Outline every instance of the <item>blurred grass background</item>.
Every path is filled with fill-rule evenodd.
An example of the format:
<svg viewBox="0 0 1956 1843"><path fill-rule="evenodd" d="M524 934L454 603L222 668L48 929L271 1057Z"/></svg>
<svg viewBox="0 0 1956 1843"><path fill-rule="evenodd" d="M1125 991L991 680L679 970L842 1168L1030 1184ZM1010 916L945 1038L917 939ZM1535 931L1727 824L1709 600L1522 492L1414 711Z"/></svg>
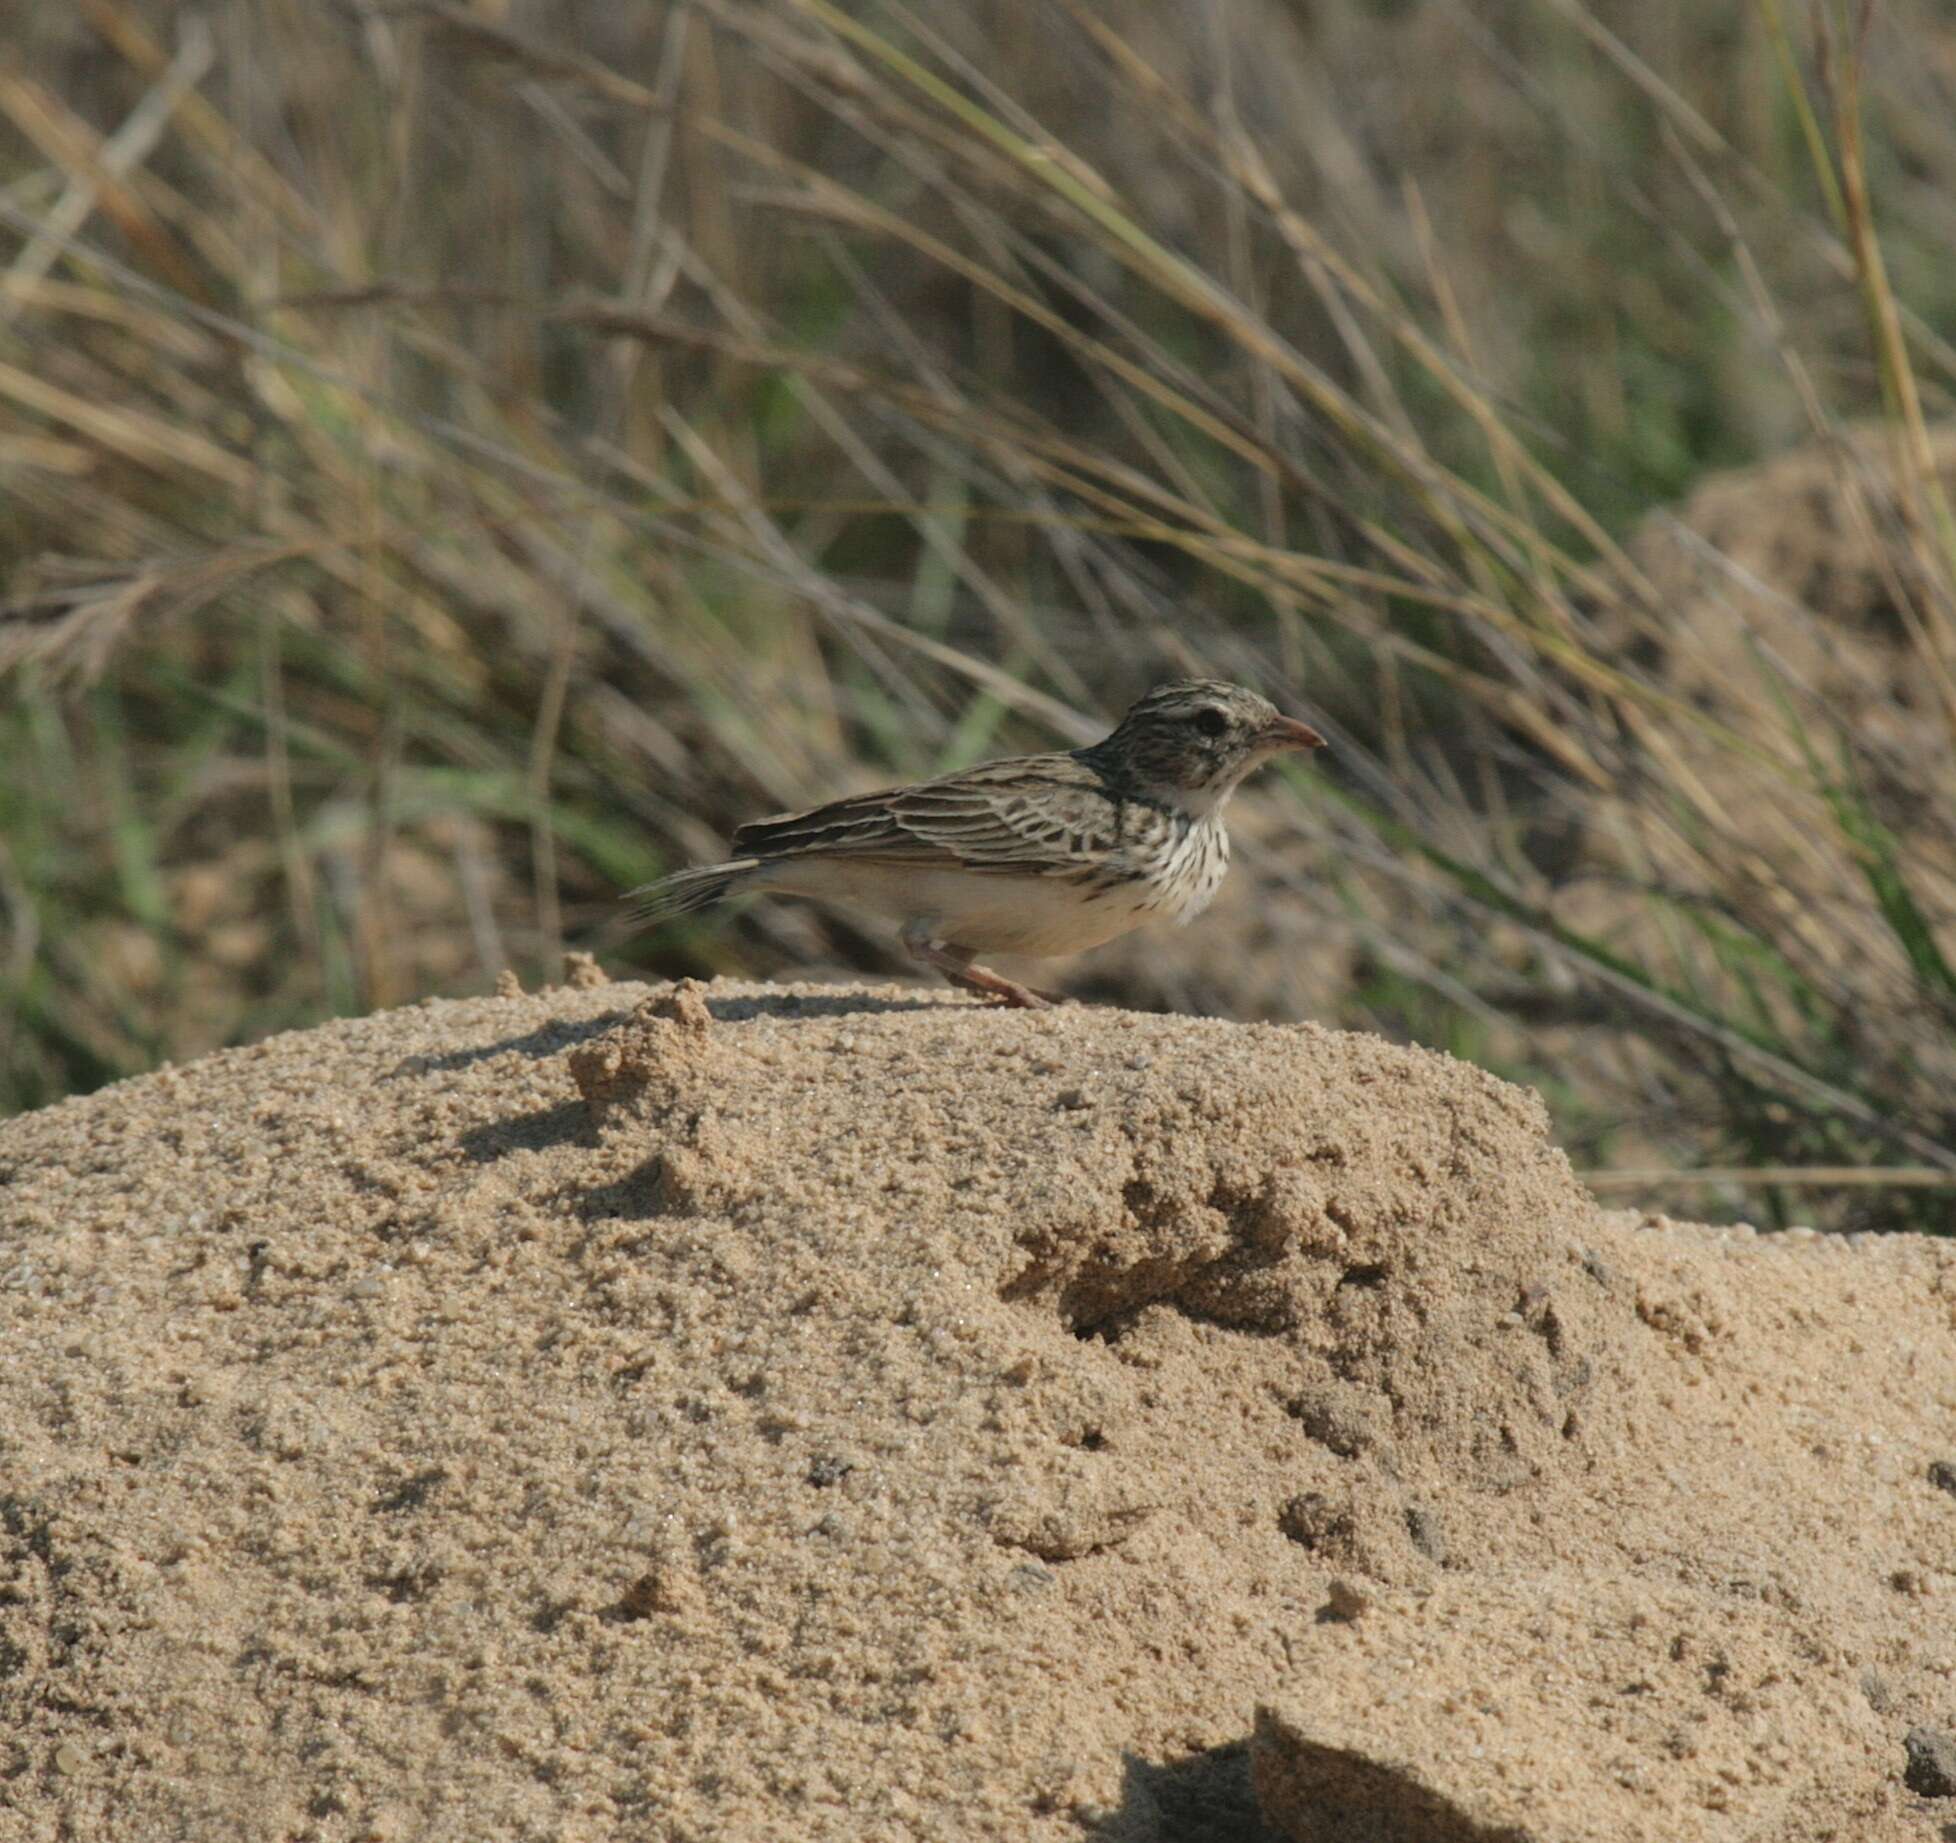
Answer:
<svg viewBox="0 0 1956 1843"><path fill-rule="evenodd" d="M629 939L616 892L718 848L738 819L1004 751L1086 741L1156 676L1193 667L1266 687L1334 737L1331 761L1245 800L1230 895L1196 930L1113 947L1060 973L1082 997L1372 1028L1463 1054L1543 1089L1577 1164L1621 1172L1609 1195L1761 1220L1942 1228L1956 1171L1956 541L1947 419L1956 355L1956 18L1935 0L1706 7L1679 0L976 0L955 6L803 0L478 0L478 4L0 2L0 1112L328 1015L561 973L566 948L593 950L615 974L895 970L890 945L841 917L761 904L726 925ZM1730 1170L1682 1189L1651 1172Z"/></svg>

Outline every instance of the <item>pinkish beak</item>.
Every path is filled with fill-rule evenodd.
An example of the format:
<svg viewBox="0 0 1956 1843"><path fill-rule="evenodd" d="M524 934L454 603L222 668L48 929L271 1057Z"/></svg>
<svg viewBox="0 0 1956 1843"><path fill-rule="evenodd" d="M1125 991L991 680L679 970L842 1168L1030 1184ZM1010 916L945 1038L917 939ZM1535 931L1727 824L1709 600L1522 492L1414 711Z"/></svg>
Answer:
<svg viewBox="0 0 1956 1843"><path fill-rule="evenodd" d="M1260 742L1264 750L1274 753L1278 752L1315 750L1326 746L1325 739L1311 727L1293 718L1280 716L1273 719L1261 732Z"/></svg>

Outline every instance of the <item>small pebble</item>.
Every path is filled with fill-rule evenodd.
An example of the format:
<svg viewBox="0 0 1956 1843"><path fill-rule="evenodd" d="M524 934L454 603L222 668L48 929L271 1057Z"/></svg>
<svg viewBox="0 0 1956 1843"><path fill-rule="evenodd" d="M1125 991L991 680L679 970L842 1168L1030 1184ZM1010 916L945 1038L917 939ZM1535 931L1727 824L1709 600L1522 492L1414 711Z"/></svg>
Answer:
<svg viewBox="0 0 1956 1843"><path fill-rule="evenodd" d="M1404 1516L1409 1537L1415 1547L1430 1560L1438 1564L1444 1564L1448 1553L1443 1524L1435 1512L1421 1507L1409 1507Z"/></svg>
<svg viewBox="0 0 1956 1843"><path fill-rule="evenodd" d="M1909 1731L1904 1742L1906 1757L1904 1783L1909 1789L1926 1798L1956 1798L1956 1739L1941 1731L1918 1726Z"/></svg>
<svg viewBox="0 0 1956 1843"><path fill-rule="evenodd" d="M1372 1606L1371 1594L1340 1576L1330 1582L1327 1592L1327 1600L1319 1618L1345 1622L1355 1621Z"/></svg>

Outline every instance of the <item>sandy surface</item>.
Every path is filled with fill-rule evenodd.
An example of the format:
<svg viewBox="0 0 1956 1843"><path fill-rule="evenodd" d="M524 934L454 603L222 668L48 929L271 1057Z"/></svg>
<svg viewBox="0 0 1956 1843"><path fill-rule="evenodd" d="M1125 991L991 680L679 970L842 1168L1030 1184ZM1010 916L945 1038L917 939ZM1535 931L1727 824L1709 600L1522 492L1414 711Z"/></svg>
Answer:
<svg viewBox="0 0 1956 1843"><path fill-rule="evenodd" d="M1103 1012L999 1013L935 991L594 987L406 1009L222 1054L0 1126L0 1839L1157 1839L1678 1839L1939 1843L1956 1807L1903 1784L1911 1759L1956 1718L1956 1245L1750 1237L1599 1213L1572 1178L1534 1098L1456 1062L1349 1034Z"/></svg>

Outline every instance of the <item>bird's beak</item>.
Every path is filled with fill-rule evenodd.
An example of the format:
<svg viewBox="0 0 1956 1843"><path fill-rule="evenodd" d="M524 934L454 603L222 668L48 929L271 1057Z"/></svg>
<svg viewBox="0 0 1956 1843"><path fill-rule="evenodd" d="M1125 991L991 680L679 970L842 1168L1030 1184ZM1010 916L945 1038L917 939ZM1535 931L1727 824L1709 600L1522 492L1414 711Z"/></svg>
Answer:
<svg viewBox="0 0 1956 1843"><path fill-rule="evenodd" d="M1259 737L1261 748L1268 753L1315 750L1326 746L1325 739L1311 727L1296 719L1278 716L1265 726Z"/></svg>

